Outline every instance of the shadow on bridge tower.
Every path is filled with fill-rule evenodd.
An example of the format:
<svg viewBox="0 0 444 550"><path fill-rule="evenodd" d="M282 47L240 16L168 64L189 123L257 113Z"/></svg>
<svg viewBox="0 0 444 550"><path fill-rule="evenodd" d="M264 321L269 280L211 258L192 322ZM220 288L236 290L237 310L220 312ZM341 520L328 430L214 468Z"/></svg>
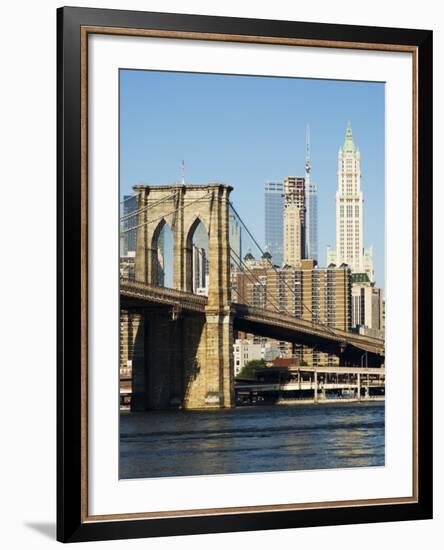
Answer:
<svg viewBox="0 0 444 550"><path fill-rule="evenodd" d="M220 184L203 185L182 185L160 186L140 185L133 187L138 196L138 221L135 272L136 281L159 287L159 236L165 224L169 224L173 237L173 287L180 291L193 292L193 235L200 222L208 231L209 280L208 299L204 314L154 304L132 311L122 311L123 317L128 322L127 343L123 337L122 346L128 345L132 356L132 410L164 409L170 407L201 408L233 407L234 403L234 387L232 357L233 329L231 311L229 228L229 194L233 188Z"/></svg>

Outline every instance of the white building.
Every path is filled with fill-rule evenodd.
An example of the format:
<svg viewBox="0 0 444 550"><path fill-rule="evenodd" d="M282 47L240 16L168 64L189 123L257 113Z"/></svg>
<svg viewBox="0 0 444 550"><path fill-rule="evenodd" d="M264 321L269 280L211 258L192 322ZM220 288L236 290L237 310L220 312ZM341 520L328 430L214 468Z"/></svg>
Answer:
<svg viewBox="0 0 444 550"><path fill-rule="evenodd" d="M359 274L361 281L355 280L352 285L352 328L370 336L383 337L383 298L382 289L374 287L365 274Z"/></svg>
<svg viewBox="0 0 444 550"><path fill-rule="evenodd" d="M336 250L327 249L327 265L334 264L338 266L344 264L348 265L353 273L366 273L370 281L374 283L373 251L371 246L367 251L363 247L363 194L361 190L361 178L360 153L354 143L351 123L349 122L346 130L344 142L338 153L338 189L336 193Z"/></svg>
<svg viewBox="0 0 444 550"><path fill-rule="evenodd" d="M351 123L347 127L343 147L339 149L338 158L338 189L336 193L336 265L347 264L353 272L363 272L363 195L361 189L360 153L354 144Z"/></svg>
<svg viewBox="0 0 444 550"><path fill-rule="evenodd" d="M285 206L284 215L284 265L296 268L300 267L303 256L303 249L304 245L303 238L303 229L301 221L301 210L298 206L291 204Z"/></svg>
<svg viewBox="0 0 444 550"><path fill-rule="evenodd" d="M240 339L236 339L233 345L234 361L234 375L237 376L245 365L249 361L262 359L262 347L260 343L254 343L253 340Z"/></svg>

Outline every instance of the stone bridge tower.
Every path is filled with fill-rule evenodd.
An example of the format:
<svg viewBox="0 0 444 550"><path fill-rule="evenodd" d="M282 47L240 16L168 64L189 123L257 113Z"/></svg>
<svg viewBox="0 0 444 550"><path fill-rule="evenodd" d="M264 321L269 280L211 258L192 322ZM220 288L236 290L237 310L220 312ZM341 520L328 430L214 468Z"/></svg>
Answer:
<svg viewBox="0 0 444 550"><path fill-rule="evenodd" d="M174 262L173 285L176 290L192 292L193 262L193 234L201 221L208 233L209 280L208 297L205 315L155 307L144 309L142 321L139 325L139 356L133 358L133 409L167 408L171 406L182 406L186 408L230 407L234 405L233 357L232 352L233 335L231 314L229 222L229 196L232 188L223 184L191 185L178 184L169 186L136 185L134 189L138 196L137 243L135 265L135 281L159 287L159 256L158 249L159 237L164 225L168 224L172 231L174 245L173 252Z"/></svg>

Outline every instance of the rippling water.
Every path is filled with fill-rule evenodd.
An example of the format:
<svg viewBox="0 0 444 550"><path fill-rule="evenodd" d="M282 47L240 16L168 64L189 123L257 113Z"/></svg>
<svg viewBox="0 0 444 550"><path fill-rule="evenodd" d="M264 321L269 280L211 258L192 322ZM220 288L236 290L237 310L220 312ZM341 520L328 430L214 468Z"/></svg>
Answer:
<svg viewBox="0 0 444 550"><path fill-rule="evenodd" d="M196 411L171 411L136 413L120 412L120 478L134 478L297 470L372 466L384 466L384 402L371 402L357 404L343 403L334 404L258 407L244 407L228 410Z"/></svg>

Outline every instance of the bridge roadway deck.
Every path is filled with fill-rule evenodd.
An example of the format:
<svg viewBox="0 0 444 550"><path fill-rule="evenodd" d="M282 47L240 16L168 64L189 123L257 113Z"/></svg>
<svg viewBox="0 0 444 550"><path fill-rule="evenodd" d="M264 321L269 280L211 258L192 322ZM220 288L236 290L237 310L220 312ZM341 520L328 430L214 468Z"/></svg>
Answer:
<svg viewBox="0 0 444 550"><path fill-rule="evenodd" d="M335 329L280 313L239 303L232 303L233 323L235 329L280 340L295 341L299 336L308 345L329 344L338 344L345 347L353 348L359 352L368 352L383 357L385 353L385 345L383 340ZM143 307L149 304L174 307L180 310L204 314L208 298L196 294L163 287L157 287L126 279L121 279L120 286L121 305L125 307Z"/></svg>

